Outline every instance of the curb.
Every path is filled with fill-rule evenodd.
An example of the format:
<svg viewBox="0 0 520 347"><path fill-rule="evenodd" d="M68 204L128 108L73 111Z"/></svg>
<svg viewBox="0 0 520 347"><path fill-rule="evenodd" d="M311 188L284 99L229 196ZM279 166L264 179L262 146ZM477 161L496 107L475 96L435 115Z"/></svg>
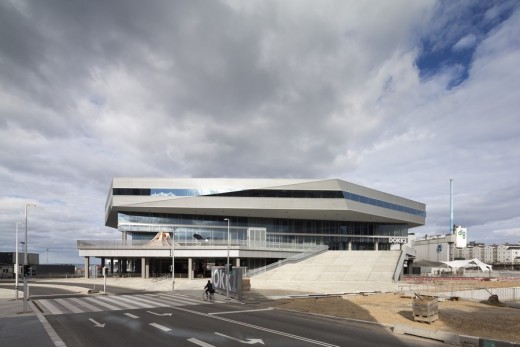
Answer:
<svg viewBox="0 0 520 347"><path fill-rule="evenodd" d="M433 331L409 326L402 324L396 324L393 328L393 332L396 334L406 335L410 335L441 341L447 344L457 346L461 346L461 340L459 335L455 333L441 331L437 330ZM479 338L475 338L477 344L473 345L478 347L479 342ZM467 342L475 342L473 340Z"/></svg>
<svg viewBox="0 0 520 347"><path fill-rule="evenodd" d="M30 301L29 300L29 304L32 310L35 314L40 322L43 326L47 333L49 337L56 347L66 347L66 345L56 332L53 327L49 324L44 315L40 313L35 304Z"/></svg>
<svg viewBox="0 0 520 347"><path fill-rule="evenodd" d="M514 342L483 338L475 336L463 335L455 333L436 330L435 331L417 328L401 324L396 324L393 328L393 332L396 334L408 335L440 341L450 345L468 347L520 347L520 345Z"/></svg>

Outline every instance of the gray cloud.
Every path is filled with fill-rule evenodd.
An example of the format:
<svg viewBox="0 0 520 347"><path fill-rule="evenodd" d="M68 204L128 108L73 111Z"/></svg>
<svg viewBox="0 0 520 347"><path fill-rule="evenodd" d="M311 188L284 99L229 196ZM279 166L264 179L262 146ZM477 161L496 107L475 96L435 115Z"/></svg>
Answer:
<svg viewBox="0 0 520 347"><path fill-rule="evenodd" d="M496 3L485 12L487 23L494 23L506 10L514 13L485 37L479 35L469 78L455 89L446 90L451 71L441 71L422 81L415 63L422 37L436 37L450 47L470 33L464 3L452 4L460 11L458 32L442 31L444 24L453 22L453 13L439 10L439 3L431 1L397 1L377 4L348 1L313 2L239 1L206 2L156 1L110 1L0 1L0 120L0 181L3 194L0 200L0 249L13 250L15 221L22 221L25 202L38 202L38 207L31 210L31 232L36 252L51 248L50 261L75 261L75 239L118 238L117 231L104 227L104 205L110 181L114 176L201 177L336 177L427 203L429 223L417 233L446 233L449 220L449 177L456 180L456 223L468 226L471 239L502 242L520 240L517 212L520 206L517 174L520 155L518 111L519 72L516 66L520 56L518 6Z"/></svg>

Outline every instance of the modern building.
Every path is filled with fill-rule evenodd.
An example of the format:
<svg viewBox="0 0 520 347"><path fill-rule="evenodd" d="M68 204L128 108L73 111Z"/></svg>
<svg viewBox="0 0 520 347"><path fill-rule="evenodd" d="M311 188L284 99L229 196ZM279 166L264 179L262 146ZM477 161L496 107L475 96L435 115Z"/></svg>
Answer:
<svg viewBox="0 0 520 347"><path fill-rule="evenodd" d="M183 277L204 276L211 265L225 265L229 258L233 265L253 269L287 258L326 250L351 251L364 250L383 251L400 250L403 245L408 243L408 233L411 228L424 225L426 216L426 206L422 203L336 179L317 180L303 179L234 179L156 178L113 178L105 207L105 225L120 231L119 240L78 240L79 255L85 257L86 268L90 263L90 257L101 258L102 266L107 266L109 272L134 273L146 278L171 272L170 267L174 261L174 275Z"/></svg>

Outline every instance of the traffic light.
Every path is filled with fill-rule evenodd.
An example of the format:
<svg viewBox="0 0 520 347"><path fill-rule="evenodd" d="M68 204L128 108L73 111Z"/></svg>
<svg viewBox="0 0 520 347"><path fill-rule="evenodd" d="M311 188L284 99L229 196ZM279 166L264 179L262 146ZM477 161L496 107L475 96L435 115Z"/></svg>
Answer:
<svg viewBox="0 0 520 347"><path fill-rule="evenodd" d="M29 277L31 272L31 268L30 265L23 265L23 276L25 277Z"/></svg>
<svg viewBox="0 0 520 347"><path fill-rule="evenodd" d="M228 270L228 274L232 274L233 266L230 262Z"/></svg>

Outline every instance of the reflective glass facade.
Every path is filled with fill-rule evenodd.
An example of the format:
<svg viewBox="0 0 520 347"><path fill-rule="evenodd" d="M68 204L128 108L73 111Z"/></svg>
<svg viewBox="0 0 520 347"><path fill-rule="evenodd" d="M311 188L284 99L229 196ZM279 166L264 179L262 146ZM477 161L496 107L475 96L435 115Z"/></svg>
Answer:
<svg viewBox="0 0 520 347"><path fill-rule="evenodd" d="M266 228L268 242L327 244L331 250L339 250L348 249L349 241L353 249L373 249L374 242L378 242L380 249L389 249L388 237L408 237L408 228L406 224L390 224L318 220L238 217L230 217L230 232L232 240L247 240L247 228L255 227ZM128 233L133 239L144 240L152 239L158 231L170 232L172 227L175 228L175 238L180 241L193 241L195 233L206 239L217 240L225 240L227 236L227 222L220 216L173 214L172 215L151 213L147 215L127 213L118 213L118 219L119 229Z"/></svg>

